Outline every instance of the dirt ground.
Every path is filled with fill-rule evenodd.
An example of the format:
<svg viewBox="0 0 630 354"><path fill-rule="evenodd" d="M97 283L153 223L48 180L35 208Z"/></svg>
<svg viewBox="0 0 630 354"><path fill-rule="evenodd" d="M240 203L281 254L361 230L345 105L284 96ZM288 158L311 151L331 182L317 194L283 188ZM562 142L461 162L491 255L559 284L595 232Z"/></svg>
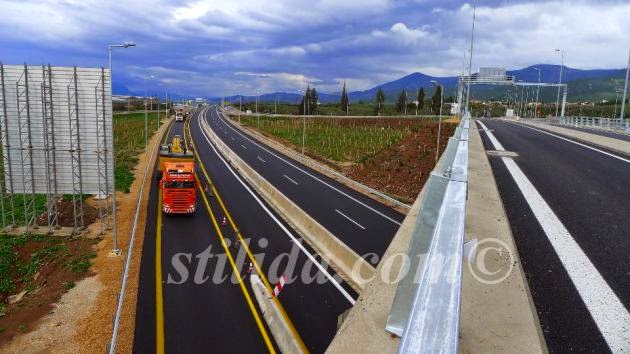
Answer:
<svg viewBox="0 0 630 354"><path fill-rule="evenodd" d="M435 164L437 124L417 131L406 136L400 141L379 152L362 163L341 170L349 177L384 193L396 196L408 203L412 203L420 192ZM444 150L448 142L448 138L453 135L456 125L447 123L442 125L440 144L440 155Z"/></svg>
<svg viewBox="0 0 630 354"><path fill-rule="evenodd" d="M72 227L74 222L74 213L72 199L61 198L57 200L58 222L60 227ZM95 222L98 216L98 211L96 207L93 206L94 202L90 200L86 200L83 204L83 219L84 225L89 225ZM47 212L43 212L37 219L37 225L47 225Z"/></svg>
<svg viewBox="0 0 630 354"><path fill-rule="evenodd" d="M67 290L74 287L76 282L90 275L89 266L89 261L94 255L93 247L96 241L92 239L66 239L41 236L32 236L25 239L24 243L14 247L17 253L11 269L11 279L15 285L15 290L10 293L0 293L0 302L5 304L4 315L0 317L0 347L7 343L17 335L30 332L39 319L54 309L54 305ZM10 295L19 297L24 296L18 301L11 303Z"/></svg>
<svg viewBox="0 0 630 354"><path fill-rule="evenodd" d="M110 256L112 245L112 235L111 230L106 233L101 241L94 245L95 258L91 260L90 276L79 281L46 311L46 315L28 328L30 332L17 335L9 342L0 348L1 353L78 353L105 352L112 333L113 325L112 320L115 314L124 263L127 254L123 251L128 250L133 217L145 167L149 161L145 152L139 156L139 162L134 172L135 179L128 194L117 192L118 228L119 247L123 250L122 256ZM139 266L143 240L143 232L146 219L146 204L149 190L145 187L130 268L118 340L117 353L130 353L132 348ZM152 138L149 145L150 149L162 134L168 124L165 124Z"/></svg>

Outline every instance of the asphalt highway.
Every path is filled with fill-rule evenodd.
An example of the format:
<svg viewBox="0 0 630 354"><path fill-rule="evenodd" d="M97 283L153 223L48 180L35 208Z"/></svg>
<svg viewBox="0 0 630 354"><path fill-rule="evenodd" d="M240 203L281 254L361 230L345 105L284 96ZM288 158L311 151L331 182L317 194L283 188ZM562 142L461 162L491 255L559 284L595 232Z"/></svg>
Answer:
<svg viewBox="0 0 630 354"><path fill-rule="evenodd" d="M172 261L174 255L181 252L195 255L199 254L209 247L219 254L221 247L218 236L209 219L207 211L203 202L197 201L197 212L191 216L166 216L162 217L161 252L156 255L156 247L159 206L158 195L158 183L153 181L149 196L147 220L145 231L141 263L136 315L136 322L133 349L134 353L159 353L157 341L163 341L163 350L170 353L208 352L226 352L230 351L260 353L266 351L266 347L239 289L229 282L198 285L191 280L178 284L168 284L168 278L175 282L181 281L179 273L174 271ZM183 124L174 122L165 141L170 141L173 135L183 135ZM156 294L156 262L162 273L162 294ZM249 336L247 341L236 335L235 328ZM213 274L216 265L209 263L207 273ZM156 317L159 312L163 312L163 321L158 325ZM191 273L196 269L196 258L191 258ZM156 300L160 298L162 303L160 311ZM229 275L229 268L223 272Z"/></svg>
<svg viewBox="0 0 630 354"><path fill-rule="evenodd" d="M196 214L189 216L162 216L161 243L158 238L157 218L159 198L156 182L151 189L141 268L133 352L142 353L155 352L163 335L165 351L170 353L237 352L266 352L279 349L271 337L271 348L263 335L272 336L265 323L261 326L254 314L262 316L250 285L248 266L252 259L245 251L245 243L256 261L255 274L260 269L262 277L273 287L292 257L295 263L294 281L288 283L277 298L293 328L295 336L301 340L310 352L324 352L336 333L338 316L351 307L358 295L331 270L321 260L271 209L229 166L215 150L199 127L198 112L186 123L173 123L169 136L180 134L195 151L197 160L197 174L200 179L201 190L206 196L211 214L202 199L198 197ZM173 261L174 256L190 269L189 278L193 278L204 251L213 253L202 275L212 278L221 258L225 267L219 274L234 276L222 245L221 237L230 245L228 249L242 280L243 286L226 281L216 283L210 279L198 285L191 279L181 283L181 274ZM156 279L158 258L161 263L162 296L160 297ZM158 319L160 304L162 298L163 325L161 330ZM319 278L320 282L305 281L301 273L310 274L305 278ZM177 254L191 254L190 261L185 257ZM226 226L222 221L224 217L230 221ZM288 256L295 247L294 257ZM162 250L156 254L156 244ZM249 293L253 306L246 298ZM189 123L189 129L183 129Z"/></svg>
<svg viewBox="0 0 630 354"><path fill-rule="evenodd" d="M356 252L367 259L369 254L375 254L381 257L390 243L405 216L400 213L353 190L338 182L319 173L247 136L234 127L213 106L204 117L216 134L251 167L327 229Z"/></svg>
<svg viewBox="0 0 630 354"><path fill-rule="evenodd" d="M521 125L484 118L476 125L486 132L481 133L486 150L505 150L518 154L515 158L489 157L497 184L510 224L549 351L553 353L576 352L622 352L630 350L630 253L630 165L630 158L607 151L553 136L545 132Z"/></svg>

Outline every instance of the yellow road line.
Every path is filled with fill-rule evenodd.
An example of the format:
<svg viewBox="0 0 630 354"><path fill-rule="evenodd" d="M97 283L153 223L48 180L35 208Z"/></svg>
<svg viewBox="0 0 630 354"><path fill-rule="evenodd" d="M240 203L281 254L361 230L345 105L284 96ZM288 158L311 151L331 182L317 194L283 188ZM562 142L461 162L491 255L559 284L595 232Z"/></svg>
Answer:
<svg viewBox="0 0 630 354"><path fill-rule="evenodd" d="M158 211L155 247L155 277L156 299L156 353L160 354L164 354L164 323L163 300L162 277L162 263L161 261L162 245L162 192L160 188L158 192L158 203L157 207Z"/></svg>
<svg viewBox="0 0 630 354"><path fill-rule="evenodd" d="M222 210L226 216L232 229L236 234L238 238L245 250L256 271L260 276L267 289L270 294L273 292L272 287L253 254L249 248L232 217L225 205L220 195L212 182L203 163L196 153L197 149L190 133L190 119L185 127L184 131L189 130L188 134L200 166L205 177L209 183L216 198ZM286 312L282 304L277 297L273 297L272 299L280 311L288 326L292 334L298 343L301 349L304 353L308 353L308 350L305 345L293 323Z"/></svg>
<svg viewBox="0 0 630 354"><path fill-rule="evenodd" d="M234 273L237 277L240 288L243 293L257 325L265 343L270 353L276 353L275 349L256 309L247 289L239 272L235 262L226 243L222 232L210 206L207 198L201 187L201 182L197 176L195 176L198 184L198 188L211 219L215 229L218 234L229 261Z"/></svg>

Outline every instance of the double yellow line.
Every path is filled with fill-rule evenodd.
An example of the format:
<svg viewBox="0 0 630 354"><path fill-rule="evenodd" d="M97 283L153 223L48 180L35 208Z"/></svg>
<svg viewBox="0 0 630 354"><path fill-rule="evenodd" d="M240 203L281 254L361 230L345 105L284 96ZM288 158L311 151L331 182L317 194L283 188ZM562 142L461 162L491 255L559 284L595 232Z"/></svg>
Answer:
<svg viewBox="0 0 630 354"><path fill-rule="evenodd" d="M205 178L208 182L218 202L232 229L240 241L256 271L262 280L269 293L272 293L272 287L259 264L245 241L237 226L233 218L227 209L219 193L212 182L202 161L196 153L197 149L194 141L190 133L190 119L188 119L184 128L184 141L187 142L187 132L198 162ZM304 353L309 353L300 336L279 300L275 296L272 299L286 322L292 335ZM229 249L225 247L223 235L205 195L200 183L198 183L200 192L217 231L221 239L229 258L232 259ZM244 295L250 304L250 298L247 288L243 286L238 270L233 263L234 272L238 275ZM249 306L258 324L259 321L258 313L254 306ZM265 327L259 324L259 328L264 338L268 338ZM273 352L273 346L268 346L269 350Z"/></svg>

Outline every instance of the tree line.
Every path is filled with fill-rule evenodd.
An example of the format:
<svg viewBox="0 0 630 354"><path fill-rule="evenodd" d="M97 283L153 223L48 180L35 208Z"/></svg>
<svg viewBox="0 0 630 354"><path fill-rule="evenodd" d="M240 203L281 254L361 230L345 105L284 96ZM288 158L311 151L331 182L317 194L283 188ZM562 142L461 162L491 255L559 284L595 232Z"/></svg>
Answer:
<svg viewBox="0 0 630 354"><path fill-rule="evenodd" d="M402 90L398 95L395 105L395 108L398 113L408 114L413 111L417 112L424 109L426 95L423 86L416 91L415 100L410 100L406 89ZM319 95L316 90L309 85L303 95L299 105L299 115L318 115ZM431 98L430 105L431 114L439 114L442 97L442 86L438 84ZM384 110L386 98L384 91L379 87L375 96L375 114L380 115ZM349 111L350 101L345 81L344 83L340 97L340 106L342 111L349 115Z"/></svg>

